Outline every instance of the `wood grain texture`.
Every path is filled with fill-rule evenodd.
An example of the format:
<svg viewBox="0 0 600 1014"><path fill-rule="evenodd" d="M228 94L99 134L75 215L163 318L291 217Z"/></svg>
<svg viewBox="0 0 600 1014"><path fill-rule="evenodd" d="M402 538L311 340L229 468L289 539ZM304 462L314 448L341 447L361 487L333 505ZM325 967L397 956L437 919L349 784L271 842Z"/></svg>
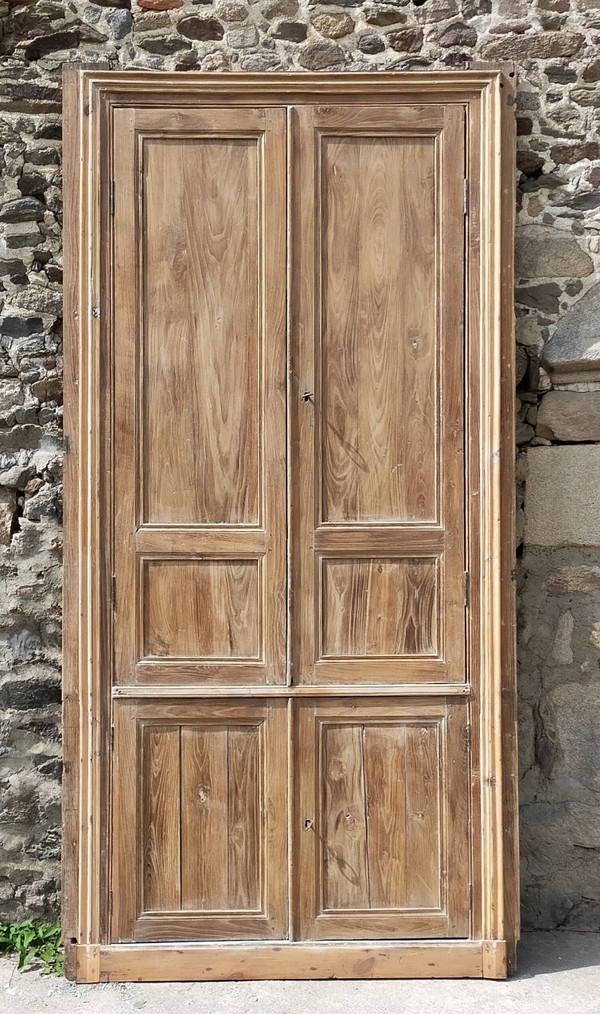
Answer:
<svg viewBox="0 0 600 1014"><path fill-rule="evenodd" d="M367 841L369 872L369 908L400 908L406 903L406 885L413 872L407 860L408 849L405 844L406 826L406 782L405 778L406 758L405 730L389 725L362 727L368 835Z"/></svg>
<svg viewBox="0 0 600 1014"><path fill-rule="evenodd" d="M66 188L81 194L81 224L71 217L71 271L78 277L66 280L72 339L79 368L66 373L66 433L71 447L71 486L67 483L66 584L73 590L65 634L67 711L79 728L65 736L65 766L75 765L77 798L66 819L66 910L69 888L79 877L76 925L67 913L65 925L85 947L69 944L71 966L77 949L78 976L84 979L297 976L505 975L513 967L517 931L510 428L501 429L501 417L511 418L512 115L498 75L482 70L435 75L157 75L96 69L66 75L66 91L80 85L83 99L72 102L68 139L81 139L81 151L67 158ZM325 125L335 127L340 103L348 130L442 131L442 190L449 210L438 217L442 291L459 291L460 260L453 209L462 205L462 180L450 168L462 161L462 102L467 108L468 173L471 179L467 279L468 355L467 565L471 572L467 690L471 689L472 767L465 749L465 709L449 705L442 758L451 803L441 814L449 853L463 870L472 829L473 910L469 927L463 877L442 866L450 914L438 932L455 938L449 944L394 944L374 908L372 934L381 937L376 948L350 943L364 910L321 916L320 943L287 945L279 941L285 933L285 779L268 774L282 768L285 723L275 751L268 736L263 768L269 829L264 838L268 915L208 915L192 908L136 918L140 768L136 767L137 720L162 728L172 722L185 733L191 716L197 730L210 722L253 724L257 717L222 697L226 669L167 668L146 673L161 694L155 701L115 700L114 805L107 813L110 768L107 672L110 672L113 623L117 648L116 680L130 694L137 678L134 650L140 614L134 548L140 515L132 468L141 417L131 409L139 365L136 133L186 136L186 143L209 132L252 141L263 131L262 166L269 178L263 235L270 236L264 261L271 296L264 305L267 335L264 409L264 528L157 524L135 551L163 554L168 558L215 552L226 560L266 558L263 594L270 675L283 689L283 558L285 475L282 442L284 105L315 106ZM446 660L441 674L395 670L415 724L430 724L442 692L460 693L462 628L451 620L463 608L461 393L451 357L439 359L444 457L440 458L440 526L405 524L394 547L394 521L318 525L322 498L314 483L323 474L297 452L320 442L313 357L311 268L301 283L306 300L291 299L292 519L300 506L312 526L305 537L290 531L291 560L301 560L300 574L294 573L295 603L306 604L312 638L321 623L315 610L315 551L343 560L440 557L442 607L440 629ZM314 690L330 707L332 690L341 692L362 729L364 784L371 782L371 798L384 800L398 787L385 779L384 746L365 735L377 716L367 698L352 698L350 680L359 684L374 673L389 717L390 672L349 658L339 663L337 683L330 676ZM311 134L291 142L294 173L307 155L308 175L300 174L302 201L291 198L292 278L315 250ZM303 741L294 821L323 786L309 776L315 749L313 724ZM110 938L103 927L109 862L101 844L110 819L115 841L112 857L114 916ZM275 947L187 945L184 940L277 937ZM441 330L446 336L461 328L461 300L440 300ZM372 804L372 834L388 836L392 856L397 832L387 819L386 804ZM371 890L392 891L394 864L369 862ZM314 875L294 885L296 909L314 907ZM103 243L110 231L108 174L114 157L115 244ZM303 677L314 663L314 654L303 660L292 637L292 662ZM105 579L106 560L116 562L116 609L110 606L110 575ZM104 940L178 941L170 948L159 944L107 945ZM240 693L248 691L250 708L282 708L251 698L254 671ZM412 931L433 931L430 916L413 917ZM114 340L116 392L105 367ZM345 945L327 945L327 934L346 937ZM471 777L472 792L453 790ZM203 685L211 698L206 706L198 698ZM105 506L115 502L115 528ZM304 828L297 828L300 851L304 850ZM298 342L298 328L306 328L306 343ZM164 700L173 679L174 701ZM101 316L92 318L92 307L101 306Z"/></svg>
<svg viewBox="0 0 600 1014"><path fill-rule="evenodd" d="M181 896L180 843L180 728L164 726L144 726L142 735L140 767L142 783L142 825L140 829L142 850L142 906L143 910L179 909Z"/></svg>
<svg viewBox="0 0 600 1014"><path fill-rule="evenodd" d="M327 522L438 521L437 493L438 457L435 215L436 211L435 141L433 137L324 137L320 138L321 216L321 348L322 520Z"/></svg>
<svg viewBox="0 0 600 1014"><path fill-rule="evenodd" d="M224 727L194 727L182 727L181 741L182 897L181 908L193 910L226 910L229 906L227 837L228 827L228 730Z"/></svg>
<svg viewBox="0 0 600 1014"><path fill-rule="evenodd" d="M261 886L260 879L263 868L264 857L262 853L266 829L263 825L264 802L260 742L260 729L244 727L229 730L228 759L229 802L228 825L228 873L229 905L231 909L249 910L261 908ZM272 771L272 777L278 777L278 772Z"/></svg>
<svg viewBox="0 0 600 1014"><path fill-rule="evenodd" d="M292 478L293 584L291 662L294 683L391 682L466 679L464 598L459 597L464 582L463 269L464 224L462 198L464 167L464 113L457 107L360 107L333 106L299 107L293 110L290 215L292 224L290 316L292 354L297 365L290 392L292 410L292 451L299 461ZM415 559L428 556L417 576ZM409 656L420 656L417 669ZM424 657L433 660L428 672Z"/></svg>
<svg viewBox="0 0 600 1014"><path fill-rule="evenodd" d="M325 909L356 908L368 908L368 869L367 864L365 794L362 746L362 730L360 726L344 727L328 726L322 730L323 740L322 744L323 810L319 825L322 838L322 862L323 866L322 903Z"/></svg>
<svg viewBox="0 0 600 1014"><path fill-rule="evenodd" d="M246 658L256 660L261 658L263 643L259 588L262 575L257 561L237 560L164 560L160 561L145 561L143 581L143 604L144 610L142 654L146 656L205 658Z"/></svg>
<svg viewBox="0 0 600 1014"><path fill-rule="evenodd" d="M382 940L371 946L347 941L331 944L324 942L312 943L279 941L275 944L202 945L198 944L111 946L100 948L100 967L99 976L101 981L184 981L199 980L308 979L449 978L482 977L482 942L448 941L406 942Z"/></svg>
<svg viewBox="0 0 600 1014"><path fill-rule="evenodd" d="M78 534L80 513L82 508L79 486L80 467L79 460L77 379L79 375L79 357L84 354L78 326L81 299L80 286L79 253L86 231L82 220L80 163L83 140L80 127L81 78L75 69L67 65L64 69L64 93L63 116L65 135L63 171L65 188L69 198L65 205L63 240L65 276L64 297L64 383L67 396L64 407L65 456L64 461L65 532L63 551L63 561L68 578L63 584L63 662L62 735L64 755L62 790L62 857L61 927L65 948L65 973L69 979L77 975L75 950L71 940L82 942L79 912L80 902L88 886L80 884L79 863L81 789L80 752L81 731L79 654L80 646L78 635L81 604L79 596L80 571L84 563L81 558Z"/></svg>
<svg viewBox="0 0 600 1014"><path fill-rule="evenodd" d="M407 860L407 887L406 904L413 908L437 908L442 906L445 889L445 877L443 811L444 796L448 805L453 805L453 799L444 783L439 726L415 726L405 728L405 845ZM449 876L457 876L455 866L466 861L466 854L449 856L452 867ZM461 791L457 786L453 788L452 793ZM447 763L452 764L454 759L448 758Z"/></svg>
<svg viewBox="0 0 600 1014"><path fill-rule="evenodd" d="M133 785L126 782L120 769L116 785L117 819L115 830L114 934L117 940L156 941L195 939L255 939L286 936L287 860L286 808L287 792L287 702L262 701L245 703L228 701L208 703L118 702L115 742L120 767L133 772Z"/></svg>
<svg viewBox="0 0 600 1014"><path fill-rule="evenodd" d="M327 656L354 656L435 655L437 646L437 611L438 589L436 560L410 559L393 560L376 558L361 560L324 560L322 575L322 655Z"/></svg>
<svg viewBox="0 0 600 1014"><path fill-rule="evenodd" d="M285 111L281 110L182 110L167 123L158 110L126 109L115 113L115 224L115 500L115 681L149 683L285 683L285 445L279 437L285 430ZM166 663L179 657L188 660L180 671ZM153 658L152 668L138 666L144 655ZM240 673L239 659L249 660L249 672Z"/></svg>
<svg viewBox="0 0 600 1014"><path fill-rule="evenodd" d="M259 524L260 517L261 450L259 444L262 391L259 382L260 359L259 308L260 275L259 138L146 138L142 144L143 199L142 252L143 362L141 483L143 491L143 521L166 524Z"/></svg>
<svg viewBox="0 0 600 1014"><path fill-rule="evenodd" d="M405 703L357 698L353 701L297 701L297 751L304 759L298 775L296 821L298 878L296 931L300 938L334 939L345 938L467 936L468 930L469 835L467 822L455 799L466 799L468 783L464 735L466 708L462 705Z"/></svg>

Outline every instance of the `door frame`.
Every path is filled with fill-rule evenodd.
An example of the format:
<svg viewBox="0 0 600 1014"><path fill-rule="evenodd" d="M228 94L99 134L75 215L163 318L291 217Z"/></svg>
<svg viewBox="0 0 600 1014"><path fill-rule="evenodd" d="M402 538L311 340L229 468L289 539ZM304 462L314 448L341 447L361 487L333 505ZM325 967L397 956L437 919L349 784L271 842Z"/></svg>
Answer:
<svg viewBox="0 0 600 1014"><path fill-rule="evenodd" d="M513 273L515 125L515 67L477 64L465 71L344 74L218 74L117 71L72 64L64 67L65 307L65 528L63 744L63 936L68 976L85 982L139 979L393 977L503 977L514 968L519 926L517 807L513 485L514 481L514 360ZM466 418L467 669L471 736L472 910L469 940L323 943L109 944L109 873L110 689L101 678L110 652L111 595L110 539L100 539L102 517L107 515L113 467L98 420L106 421L111 393L101 384L110 354L109 274L99 238L112 236L109 144L113 108L129 104L172 107L183 102L206 106L323 103L459 103L466 110L466 262L465 266Z"/></svg>

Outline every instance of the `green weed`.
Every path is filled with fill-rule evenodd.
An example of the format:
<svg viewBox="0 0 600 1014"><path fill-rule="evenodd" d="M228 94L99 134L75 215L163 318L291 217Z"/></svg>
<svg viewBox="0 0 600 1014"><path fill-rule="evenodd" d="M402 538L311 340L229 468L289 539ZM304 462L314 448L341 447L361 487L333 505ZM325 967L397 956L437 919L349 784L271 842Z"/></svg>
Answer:
<svg viewBox="0 0 600 1014"><path fill-rule="evenodd" d="M0 923L0 954L9 954L18 953L19 957L18 969L21 969L35 958L42 963L42 974L52 974L60 975L64 974L64 955L62 950L60 923L40 924L34 922L33 918L29 918L19 923Z"/></svg>

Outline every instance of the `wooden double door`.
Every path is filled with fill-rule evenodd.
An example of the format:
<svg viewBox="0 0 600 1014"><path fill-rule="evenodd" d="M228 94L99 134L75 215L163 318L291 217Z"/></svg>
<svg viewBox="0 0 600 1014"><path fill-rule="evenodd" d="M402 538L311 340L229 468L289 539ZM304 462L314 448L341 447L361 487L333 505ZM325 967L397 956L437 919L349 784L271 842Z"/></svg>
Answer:
<svg viewBox="0 0 600 1014"><path fill-rule="evenodd" d="M111 604L98 614L107 661L97 680L112 743L99 793L105 822L104 883L110 899L104 930L106 945L242 941L472 940L473 882L481 884L472 834L480 819L472 801L479 764L472 764L473 680L469 672L465 425L469 387L465 340L467 107L456 101L293 101L161 102L145 100L114 103L102 163L108 203L101 311L111 336L99 355L107 422L97 459L107 481L96 519L99 572Z"/></svg>
<svg viewBox="0 0 600 1014"><path fill-rule="evenodd" d="M116 703L114 743L113 933L117 940L376 938L467 936L469 927L467 807L466 700L443 697L445 683L465 684L463 356L464 114L460 107L392 108L359 106L116 111L115 118L114 223L115 241L115 684L161 696Z"/></svg>

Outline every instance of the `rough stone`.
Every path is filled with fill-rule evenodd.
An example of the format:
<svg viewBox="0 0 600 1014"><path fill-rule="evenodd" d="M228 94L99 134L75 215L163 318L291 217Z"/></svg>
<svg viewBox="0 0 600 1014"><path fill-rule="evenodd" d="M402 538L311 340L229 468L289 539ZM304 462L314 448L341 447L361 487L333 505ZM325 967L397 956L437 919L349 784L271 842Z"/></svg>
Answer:
<svg viewBox="0 0 600 1014"><path fill-rule="evenodd" d="M17 505L16 502L16 494L14 490L0 487L0 546L6 546L10 545L13 522L16 514Z"/></svg>
<svg viewBox="0 0 600 1014"><path fill-rule="evenodd" d="M540 329L534 317L530 316L524 316L517 319L515 323L515 333L517 344L527 347L537 347L540 340Z"/></svg>
<svg viewBox="0 0 600 1014"><path fill-rule="evenodd" d="M398 52L405 52L410 53L420 51L423 43L423 31L420 29L405 29L388 34L388 40L389 44L392 49Z"/></svg>
<svg viewBox="0 0 600 1014"><path fill-rule="evenodd" d="M543 584L543 591L552 596L579 595L585 595L600 591L600 567L586 566L562 567L552 572Z"/></svg>
<svg viewBox="0 0 600 1014"><path fill-rule="evenodd" d="M334 43L313 43L306 46L302 51L299 59L300 65L309 70L322 70L327 68L340 66L344 61L344 54L342 49Z"/></svg>
<svg viewBox="0 0 600 1014"><path fill-rule="evenodd" d="M600 158L600 142L596 141L585 141L572 144L560 144L552 146L550 154L553 160L558 164L573 164L586 159L594 160Z"/></svg>
<svg viewBox="0 0 600 1014"><path fill-rule="evenodd" d="M328 13L315 16L312 21L313 27L321 34L330 38L340 38L346 36L354 30L355 24L352 18L347 13L337 14Z"/></svg>
<svg viewBox="0 0 600 1014"><path fill-rule="evenodd" d="M585 82L595 82L600 81L600 57L597 57L590 61L584 69L582 77Z"/></svg>
<svg viewBox="0 0 600 1014"><path fill-rule="evenodd" d="M528 475L525 501L526 541L529 546L600 546L600 444L530 447L528 454Z"/></svg>
<svg viewBox="0 0 600 1014"><path fill-rule="evenodd" d="M258 33L254 25L247 25L249 26L236 27L228 30L226 38L227 44L234 49L246 49L251 48L257 44L258 40Z"/></svg>
<svg viewBox="0 0 600 1014"><path fill-rule="evenodd" d="M557 687L549 693L549 702L554 712L558 742L560 746L561 767L556 772L556 777L563 777L583 789L582 795L600 792L600 766L597 762L600 752L600 725L595 718L600 712L600 684L569 683L562 686Z"/></svg>
<svg viewBox="0 0 600 1014"><path fill-rule="evenodd" d="M583 296L578 300L572 308L559 322L552 337L544 349L541 361L548 373L560 383L576 383L584 381L600 381L600 283L597 283Z"/></svg>
<svg viewBox="0 0 600 1014"><path fill-rule="evenodd" d="M587 192L573 197L561 203L570 208L577 211L581 211L594 210L600 206L600 193L596 192Z"/></svg>
<svg viewBox="0 0 600 1014"><path fill-rule="evenodd" d="M581 247L575 237L559 230L537 225L517 227L515 245L515 274L522 278L563 277L584 277L595 271L592 259Z"/></svg>
<svg viewBox="0 0 600 1014"><path fill-rule="evenodd" d="M298 5L297 0L276 0L268 4L264 9L264 16L269 19L274 19L280 17L285 17L292 18L296 16L298 12Z"/></svg>
<svg viewBox="0 0 600 1014"><path fill-rule="evenodd" d="M484 45L481 52L488 60L509 59L519 61L573 56L580 51L585 41L585 35L564 31L556 32L543 32L533 35L519 35L507 36Z"/></svg>
<svg viewBox="0 0 600 1014"><path fill-rule="evenodd" d="M138 6L144 10L155 11L161 11L172 10L180 8L183 6L183 0L137 0Z"/></svg>
<svg viewBox="0 0 600 1014"><path fill-rule="evenodd" d="M27 197L6 202L0 209L0 222L10 223L36 221L37 222L43 220L46 209L40 201L31 197Z"/></svg>
<svg viewBox="0 0 600 1014"><path fill-rule="evenodd" d="M389 6L376 6L369 9L365 13L366 22L371 25L383 27L406 22L407 16L402 10L397 7Z"/></svg>
<svg viewBox="0 0 600 1014"><path fill-rule="evenodd" d="M168 56L181 52L182 50L191 48L191 44L184 39L176 38L150 37L152 38L143 37L139 43L139 47L150 53Z"/></svg>
<svg viewBox="0 0 600 1014"><path fill-rule="evenodd" d="M305 41L307 34L307 26L297 22L280 22L276 27L271 34L273 38L299 43Z"/></svg>
<svg viewBox="0 0 600 1014"><path fill-rule="evenodd" d="M573 67L565 66L561 64L546 67L545 72L550 82L560 84L567 84L576 81L577 77L576 71Z"/></svg>
<svg viewBox="0 0 600 1014"><path fill-rule="evenodd" d="M539 177L542 173L545 159L536 152L528 150L518 150L516 158L517 162L517 167L526 177Z"/></svg>
<svg viewBox="0 0 600 1014"><path fill-rule="evenodd" d="M215 13L218 18L224 21L232 23L238 23L247 20L249 13L248 9L244 4L231 1L222 3L215 8Z"/></svg>
<svg viewBox="0 0 600 1014"><path fill-rule="evenodd" d="M373 34L366 33L360 35L358 39L358 47L364 54L374 55L385 50L385 44L381 36Z"/></svg>
<svg viewBox="0 0 600 1014"><path fill-rule="evenodd" d="M439 42L442 47L465 46L471 47L475 45L477 41L477 33L474 28L461 22L457 22L447 27L440 36Z"/></svg>
<svg viewBox="0 0 600 1014"><path fill-rule="evenodd" d="M17 338L25 337L42 332L44 326L42 318L38 317L15 317L4 317L0 322L0 333L11 338Z"/></svg>
<svg viewBox="0 0 600 1014"><path fill-rule="evenodd" d="M120 10L112 13L107 16L107 20L112 30L113 34L116 39L123 39L132 31L132 14L127 10Z"/></svg>
<svg viewBox="0 0 600 1014"><path fill-rule="evenodd" d="M35 679L31 675L23 676L15 675L5 679L0 687L0 707L7 709L29 710L36 709L52 704L59 704L61 699L61 686L59 674L54 674L49 677Z"/></svg>
<svg viewBox="0 0 600 1014"><path fill-rule="evenodd" d="M560 615L557 622L553 645L552 654L554 661L560 665L571 665L574 659L573 651L572 638L574 626L574 618L570 609Z"/></svg>
<svg viewBox="0 0 600 1014"><path fill-rule="evenodd" d="M204 18L194 15L190 15L181 19L177 26L178 32L187 38L198 41L217 41L223 38L224 34L224 28L219 21L213 18Z"/></svg>
<svg viewBox="0 0 600 1014"><path fill-rule="evenodd" d="M545 395L538 411L536 431L537 435L553 440L564 442L600 442L600 391L586 392L552 391Z"/></svg>
<svg viewBox="0 0 600 1014"><path fill-rule="evenodd" d="M550 282L539 285L523 288L518 287L515 291L515 298L517 302L540 310L546 313L554 315L559 312L559 300L561 293L560 287L554 282Z"/></svg>
<svg viewBox="0 0 600 1014"><path fill-rule="evenodd" d="M137 15L134 20L133 29L134 33L139 33L157 30L170 26L171 22L169 14L164 11L150 11Z"/></svg>

